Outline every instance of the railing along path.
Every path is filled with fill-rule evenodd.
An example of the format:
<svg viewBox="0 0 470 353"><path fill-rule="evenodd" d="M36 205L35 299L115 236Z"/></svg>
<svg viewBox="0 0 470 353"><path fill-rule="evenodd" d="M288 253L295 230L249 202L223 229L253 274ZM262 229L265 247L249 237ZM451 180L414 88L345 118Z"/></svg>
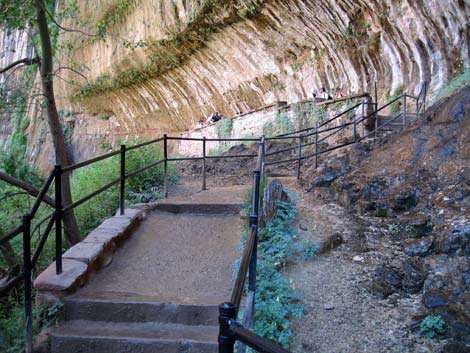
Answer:
<svg viewBox="0 0 470 353"><path fill-rule="evenodd" d="M56 273L62 274L62 225L64 213L72 210L114 186L119 184L119 209L122 216L125 212L125 191L126 179L163 164L164 198L168 197L168 163L187 160L202 161L202 190L206 190L207 180L206 166L209 159L226 158L256 158L256 167L253 178L253 193L250 218L250 233L246 243L237 277L235 282L230 301L219 305L219 353L233 353L236 340L262 353L290 353L285 349L269 340L257 335L249 330L254 324L258 235L258 223L260 203L260 181L264 175L265 166L287 163L297 162L297 178L300 178L302 161L314 157L316 167L319 155L356 143L401 118L403 124L410 113L408 107L409 100L415 100L415 115L425 110L426 98L426 82L417 97L405 93L377 110L377 103L359 103L338 114L329 120L315 126L290 133L272 137L229 139L171 137L164 135L163 137L131 146L121 145L121 149L89 160L68 166L56 165L38 194L31 189L26 192L37 197L30 211L23 216L22 224L0 239L0 247L22 233L23 241L23 265L21 273L9 281L0 291L1 296L5 295L14 287L23 281L24 287L25 331L26 353L32 353L32 272L52 230L55 225L55 251ZM62 175L119 155L120 157L120 176L86 196L67 205L62 204ZM126 172L126 153L153 144L163 143L163 158L131 172ZM208 141L229 142L255 142L259 144L258 154L223 155L208 156L206 150ZM168 141L186 141L201 141L202 153L201 157L168 157ZM31 222L35 216L42 202L54 208L54 212L41 220L40 224L48 223L40 236L34 253L31 248ZM352 126L353 128L353 141L336 145L325 149L320 149L323 142ZM389 119L382 124L378 124L378 113L403 99L403 112ZM265 153L267 143L278 140L298 140L295 146L269 153ZM353 121L333 127L326 127L362 106L362 115ZM248 275L248 291L243 325L236 320L245 287L245 280ZM296 157L292 158L266 161L267 158L283 153L296 151ZM366 134L363 125L368 119L372 119L375 124L375 130ZM302 149L315 144L315 152L306 155L302 153ZM12 183L12 179L2 173L0 180ZM374 112L369 114L365 113L368 106L375 106ZM47 194L54 185L54 200ZM357 130L361 124L363 128L363 135L359 136Z"/></svg>

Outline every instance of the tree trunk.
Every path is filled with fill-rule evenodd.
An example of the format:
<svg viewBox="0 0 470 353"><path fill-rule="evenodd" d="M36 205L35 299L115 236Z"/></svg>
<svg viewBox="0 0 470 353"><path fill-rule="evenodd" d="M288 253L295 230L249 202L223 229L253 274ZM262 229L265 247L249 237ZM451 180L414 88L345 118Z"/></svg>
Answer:
<svg viewBox="0 0 470 353"><path fill-rule="evenodd" d="M56 156L56 164L65 166L70 164L70 160L55 101L52 69L53 71L53 56L50 36L46 14L44 0L35 0L35 6L41 45L41 65L40 63L43 93L47 109L48 122L51 133ZM63 220L67 239L70 245L80 242L80 236L77 222L72 209L64 214ZM62 175L62 195L63 205L66 206L72 203L72 199L70 185L70 173L66 173Z"/></svg>

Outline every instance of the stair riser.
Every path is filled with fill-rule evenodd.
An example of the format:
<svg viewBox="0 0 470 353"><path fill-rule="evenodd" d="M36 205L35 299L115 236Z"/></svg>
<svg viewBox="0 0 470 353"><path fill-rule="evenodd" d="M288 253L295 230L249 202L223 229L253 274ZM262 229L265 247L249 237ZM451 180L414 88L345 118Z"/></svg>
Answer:
<svg viewBox="0 0 470 353"><path fill-rule="evenodd" d="M93 302L87 301L73 300L65 302L65 316L66 320L86 320L97 321L120 322L152 322L173 323L189 325L218 325L218 307L214 305L200 306L202 305L185 305L162 303L134 303L112 302Z"/></svg>
<svg viewBox="0 0 470 353"><path fill-rule="evenodd" d="M156 206L156 210L173 213L182 213L205 214L238 214L244 206L240 204L231 204L233 205L221 204L177 204L163 203Z"/></svg>
<svg viewBox="0 0 470 353"><path fill-rule="evenodd" d="M195 343L188 341L163 341L148 339L120 339L80 337L61 337L51 336L51 352L56 353L147 353L214 353L218 353L218 347L216 343Z"/></svg>

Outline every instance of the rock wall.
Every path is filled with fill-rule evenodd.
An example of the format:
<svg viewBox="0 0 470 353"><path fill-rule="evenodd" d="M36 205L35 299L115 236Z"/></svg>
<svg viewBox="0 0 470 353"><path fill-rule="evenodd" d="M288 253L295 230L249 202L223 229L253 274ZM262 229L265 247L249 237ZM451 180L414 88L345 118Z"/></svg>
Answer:
<svg viewBox="0 0 470 353"><path fill-rule="evenodd" d="M83 73L86 79L70 70L60 70L56 85L59 109L90 126L100 124L100 117L108 115L115 124L115 133L124 136L160 136L164 133L174 134L191 129L201 116L207 116L216 110L229 117L280 101L291 103L308 98L312 92L323 86L330 90L340 85L347 93L372 92L374 80L378 82L379 98L383 101L386 97L402 90L416 94L424 80L429 81L431 96L441 88L457 73L470 68L470 4L461 0L384 0L326 0L321 2L305 0L155 0L137 1L103 0L93 1L79 1L79 18L65 20L64 26L79 27L82 32L62 32L59 41L61 52L58 62ZM99 150L97 145L90 147L90 143L106 145L115 143L108 132L94 132L93 142L86 138L88 132L76 128L73 149L77 156L88 156ZM29 151L34 154L36 162L46 166L51 157L50 146L43 146L32 140L44 127L44 121L32 121L39 124L30 135ZM77 96L77 85L95 84L118 77L125 78L124 83L100 93ZM166 57L165 65L155 75L144 70L162 55ZM100 27L107 33L103 40L93 36ZM18 42L17 57L27 46ZM14 59L10 54L0 60L10 62ZM71 2L61 1L62 9ZM160 48L171 48L166 55ZM3 42L7 34L1 32Z"/></svg>
<svg viewBox="0 0 470 353"><path fill-rule="evenodd" d="M295 131L314 126L316 122L326 121L358 103L359 99L345 101L323 105L318 105L312 101L307 101L291 104L284 102L279 102L248 113L242 114L231 119L231 123L227 124L225 119L215 124L193 129L180 135L185 138L229 138L233 139L248 138L258 138L262 136L273 136ZM179 142L177 152L183 155L192 156L202 156L201 141L184 140ZM238 143L234 142L229 142L207 141L206 146L206 151L220 152ZM362 105L358 108L332 122L324 128L333 127L346 122L362 113ZM352 129L345 129L346 136L352 134ZM339 134L338 137L343 138L345 134ZM333 138L328 141L333 143Z"/></svg>
<svg viewBox="0 0 470 353"><path fill-rule="evenodd" d="M380 91L384 96L388 89L395 91L403 88L416 93L422 81L427 80L433 93L457 72L470 66L469 46L470 28L468 23L470 8L467 2L455 0L351 1L347 0L314 2L305 0L278 0L264 2L249 14L225 26L220 25L200 49L176 66L157 77L106 93L73 102L67 99L64 103L86 112L112 112L126 129L154 128L163 132L188 130L199 118L217 110L230 117L241 111L249 111L279 100L293 102L307 98L313 90L325 86L330 89L340 85L348 92L371 91L374 80L378 81ZM184 26L198 18L199 3L190 1L175 1L173 5L163 1L144 1L134 9L119 27L117 37L127 32L132 39L166 39L172 31L184 30ZM144 64L148 49L142 48L133 51L125 48L114 38L77 48L74 55L85 63L89 69L88 74L92 79L104 74L111 74ZM97 6L101 8L112 1L100 1ZM226 4L236 1L221 1Z"/></svg>
<svg viewBox="0 0 470 353"><path fill-rule="evenodd" d="M26 31L22 31L16 30L12 31L8 31L0 29L0 68L3 68L16 61L24 58L32 54L33 47L28 42L28 36ZM5 95L2 99L0 113L0 147L7 141L13 130L13 116L16 110L15 107L9 105L8 102L13 90L19 85L21 85L22 72L21 68L0 75L0 85L5 91Z"/></svg>

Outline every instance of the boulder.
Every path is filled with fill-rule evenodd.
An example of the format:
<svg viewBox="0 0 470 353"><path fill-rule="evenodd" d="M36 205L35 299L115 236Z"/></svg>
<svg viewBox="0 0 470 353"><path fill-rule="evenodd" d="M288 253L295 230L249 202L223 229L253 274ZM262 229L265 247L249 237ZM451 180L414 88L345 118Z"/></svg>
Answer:
<svg viewBox="0 0 470 353"><path fill-rule="evenodd" d="M262 222L265 223L269 222L276 217L279 207L279 202L285 202L289 200L289 196L284 189L282 183L277 179L272 179L269 183L264 190L264 195L262 213Z"/></svg>
<svg viewBox="0 0 470 353"><path fill-rule="evenodd" d="M382 299L386 298L401 288L402 284L402 275L400 270L392 266L382 265L375 269L373 277L368 286L369 291L373 294Z"/></svg>
<svg viewBox="0 0 470 353"><path fill-rule="evenodd" d="M329 186L338 178L346 173L346 170L345 170L341 168L337 169L328 167L318 172L320 175L313 180L311 184L311 188L318 187L325 187Z"/></svg>
<svg viewBox="0 0 470 353"><path fill-rule="evenodd" d="M422 258L417 257L413 257L407 259L402 263L401 268L403 275L402 286L405 291L411 293L418 293L421 289L423 285L427 275L427 271L426 267Z"/></svg>
<svg viewBox="0 0 470 353"><path fill-rule="evenodd" d="M404 243L404 249L405 253L409 256L425 256L429 254L433 244L433 237L430 236L418 239L412 239L406 240L402 243Z"/></svg>

